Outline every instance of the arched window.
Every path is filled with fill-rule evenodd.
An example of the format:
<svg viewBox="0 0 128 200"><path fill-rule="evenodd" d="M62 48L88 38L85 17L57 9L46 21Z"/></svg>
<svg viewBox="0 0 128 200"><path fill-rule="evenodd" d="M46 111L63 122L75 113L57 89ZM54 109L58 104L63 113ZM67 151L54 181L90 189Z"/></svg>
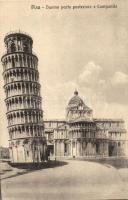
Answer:
<svg viewBox="0 0 128 200"><path fill-rule="evenodd" d="M18 99L16 97L15 102L17 105L18 103Z"/></svg>
<svg viewBox="0 0 128 200"><path fill-rule="evenodd" d="M17 118L21 117L20 116L19 112L18 114L17 112Z"/></svg>
<svg viewBox="0 0 128 200"><path fill-rule="evenodd" d="M15 67L15 61L13 55L12 58L12 67Z"/></svg>
<svg viewBox="0 0 128 200"><path fill-rule="evenodd" d="M23 46L23 50L24 52L28 52L29 48L28 49L28 44L24 43Z"/></svg>
<svg viewBox="0 0 128 200"><path fill-rule="evenodd" d="M25 128L26 127L22 126L22 131L25 132Z"/></svg>
<svg viewBox="0 0 128 200"><path fill-rule="evenodd" d="M23 98L19 97L19 103L22 104L22 99Z"/></svg>
<svg viewBox="0 0 128 200"><path fill-rule="evenodd" d="M30 67L30 63L29 56L27 58L28 67Z"/></svg>
<svg viewBox="0 0 128 200"><path fill-rule="evenodd" d="M16 50L16 48L15 43L12 43L11 46L11 52L15 52Z"/></svg>
<svg viewBox="0 0 128 200"><path fill-rule="evenodd" d="M118 141L118 147L122 146L121 145L120 141L119 143Z"/></svg>

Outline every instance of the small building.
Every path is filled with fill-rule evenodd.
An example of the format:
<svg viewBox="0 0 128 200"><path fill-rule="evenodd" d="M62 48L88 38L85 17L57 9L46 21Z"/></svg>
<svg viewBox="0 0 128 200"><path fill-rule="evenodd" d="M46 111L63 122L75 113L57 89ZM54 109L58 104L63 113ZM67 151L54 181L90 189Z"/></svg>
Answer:
<svg viewBox="0 0 128 200"><path fill-rule="evenodd" d="M2 147L1 145L0 150L0 159L9 159L9 148L5 147Z"/></svg>

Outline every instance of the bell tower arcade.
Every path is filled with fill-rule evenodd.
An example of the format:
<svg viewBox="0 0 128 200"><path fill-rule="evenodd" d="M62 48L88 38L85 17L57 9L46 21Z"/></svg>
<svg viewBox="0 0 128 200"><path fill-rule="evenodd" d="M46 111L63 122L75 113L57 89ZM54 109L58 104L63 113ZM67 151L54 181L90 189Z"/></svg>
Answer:
<svg viewBox="0 0 128 200"><path fill-rule="evenodd" d="M3 67L4 88L6 97L5 101L7 109L7 114L6 112L8 122L9 142L10 155L12 163L38 163L46 160L46 141L44 133L43 117L42 104L42 99L40 93L40 88L38 66L38 59L36 55L32 51L33 45L33 41L31 37L25 33L18 32L20 33L10 33L5 36L4 40L6 48L6 52L1 59Z"/></svg>

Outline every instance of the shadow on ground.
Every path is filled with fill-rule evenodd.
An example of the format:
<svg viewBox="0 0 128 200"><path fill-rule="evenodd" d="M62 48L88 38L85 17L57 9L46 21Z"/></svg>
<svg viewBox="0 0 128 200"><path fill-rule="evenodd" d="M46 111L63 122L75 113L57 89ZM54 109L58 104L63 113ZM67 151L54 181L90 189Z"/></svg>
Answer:
<svg viewBox="0 0 128 200"><path fill-rule="evenodd" d="M86 159L76 159L78 160L82 160L92 162L96 162L104 165L108 167L112 166L118 169L124 168L128 168L128 158L98 158L92 159L94 158L90 159L84 158Z"/></svg>
<svg viewBox="0 0 128 200"><path fill-rule="evenodd" d="M10 175L6 177L1 178L1 180L2 180L14 177L21 175L22 175L33 172L39 170L50 168L60 167L68 164L68 162L62 161L58 161L54 160L56 161L50 161L42 163L37 163L39 164L35 163L31 164L29 163L25 164L17 163L17 166L15 163L15 167L13 164L13 168L14 166L16 170L17 169L15 174ZM20 171L21 170L23 171Z"/></svg>
<svg viewBox="0 0 128 200"><path fill-rule="evenodd" d="M112 166L118 169L127 168L128 168L128 159L122 158L118 158L120 159L113 159L103 160L102 159L101 164L106 164L107 166L107 164Z"/></svg>

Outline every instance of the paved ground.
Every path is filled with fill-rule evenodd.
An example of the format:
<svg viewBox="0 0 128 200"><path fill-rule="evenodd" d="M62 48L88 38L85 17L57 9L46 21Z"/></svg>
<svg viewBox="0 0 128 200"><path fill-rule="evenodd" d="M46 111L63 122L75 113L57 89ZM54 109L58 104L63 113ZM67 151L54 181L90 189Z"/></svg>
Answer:
<svg viewBox="0 0 128 200"><path fill-rule="evenodd" d="M73 160L71 161L64 161L68 163L66 163L62 166L55 167L53 168L43 169L9 178L2 180L2 200L55 200L73 200L80 199L78 200L95 199L128 199L128 169L122 169L118 170L110 166L101 165L101 164L84 161L79 161Z"/></svg>

